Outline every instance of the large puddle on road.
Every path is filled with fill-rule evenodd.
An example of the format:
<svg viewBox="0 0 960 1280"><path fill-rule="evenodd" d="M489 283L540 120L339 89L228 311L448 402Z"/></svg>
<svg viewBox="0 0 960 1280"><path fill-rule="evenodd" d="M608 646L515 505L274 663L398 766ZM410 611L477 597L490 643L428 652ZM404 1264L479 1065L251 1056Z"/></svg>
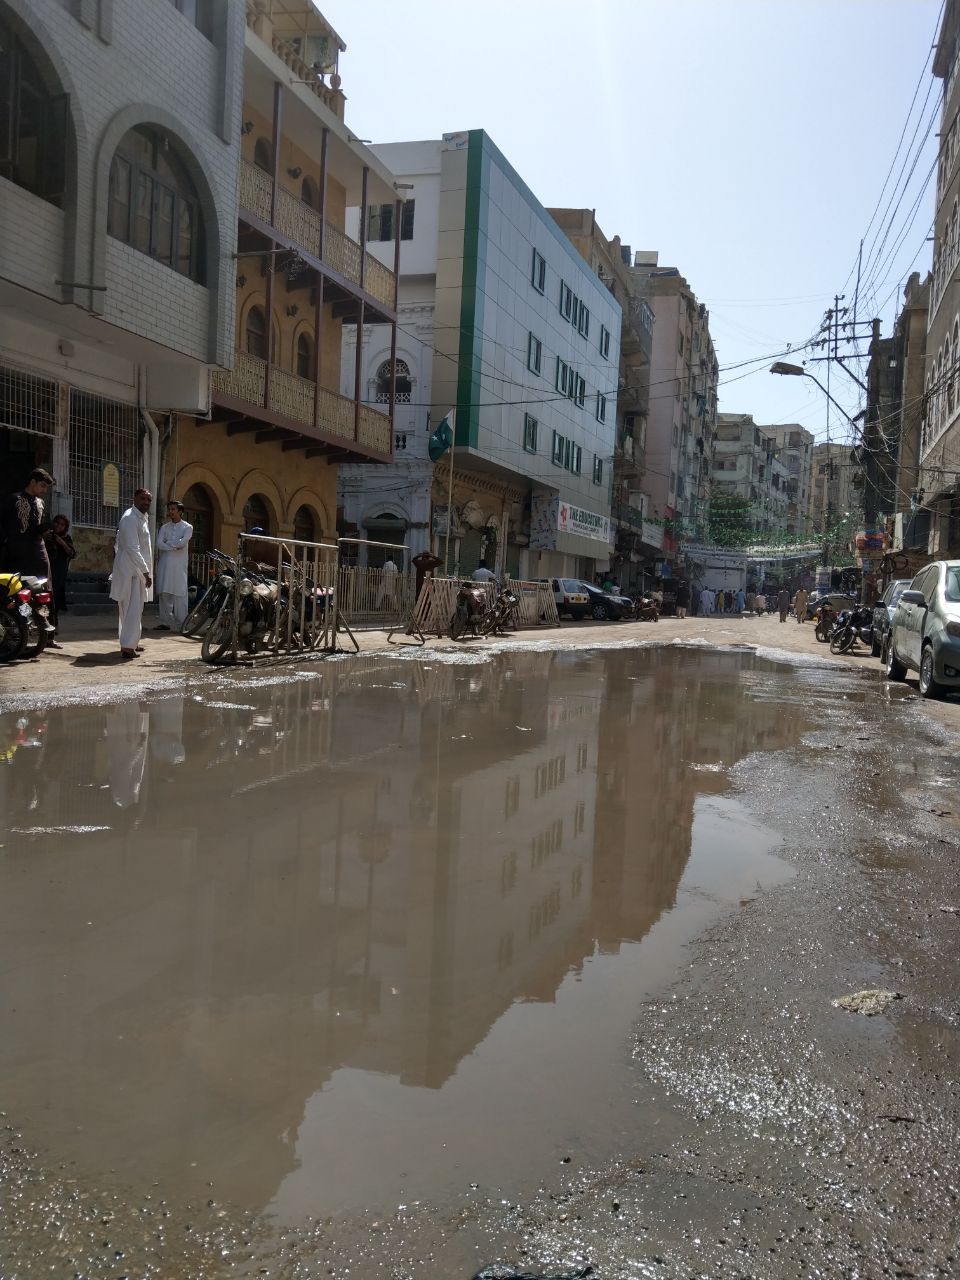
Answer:
<svg viewBox="0 0 960 1280"><path fill-rule="evenodd" d="M204 1198L214 1182L217 1198L288 1222L457 1194L472 1183L517 1192L565 1157L598 1162L629 1148L638 1123L628 1038L645 998L690 961L686 944L720 913L793 874L775 851L780 838L755 824L729 790L726 770L749 753L794 745L841 678L777 665L750 655L673 648L640 651L512 653L480 665L375 658L328 665L312 679L223 681L216 692L0 718L0 790L7 829L0 855L0 1102L44 1161L141 1192L155 1185Z"/></svg>

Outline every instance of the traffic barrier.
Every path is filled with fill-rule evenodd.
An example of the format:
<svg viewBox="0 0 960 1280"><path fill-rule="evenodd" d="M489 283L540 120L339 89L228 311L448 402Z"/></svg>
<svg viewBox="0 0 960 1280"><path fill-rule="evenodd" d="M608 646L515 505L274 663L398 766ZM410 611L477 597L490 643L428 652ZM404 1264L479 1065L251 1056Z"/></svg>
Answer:
<svg viewBox="0 0 960 1280"><path fill-rule="evenodd" d="M415 623L424 634L447 635L456 605L456 597L461 583L465 579L434 576L425 580L414 612ZM511 622L518 628L552 625L560 626L553 590L548 582L508 580L504 583L519 596L519 604L512 613ZM486 581L471 584L483 588L486 604L490 604L498 589L494 582Z"/></svg>

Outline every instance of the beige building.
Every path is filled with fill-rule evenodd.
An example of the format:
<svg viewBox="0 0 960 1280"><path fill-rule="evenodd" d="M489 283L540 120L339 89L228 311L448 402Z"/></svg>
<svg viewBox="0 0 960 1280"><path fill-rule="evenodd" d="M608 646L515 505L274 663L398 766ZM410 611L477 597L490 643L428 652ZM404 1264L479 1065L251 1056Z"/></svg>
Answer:
<svg viewBox="0 0 960 1280"><path fill-rule="evenodd" d="M789 535L798 537L810 532L810 492L814 435L798 424L781 424L759 427L763 434L775 442L778 459L785 474L787 504L784 530Z"/></svg>
<svg viewBox="0 0 960 1280"><path fill-rule="evenodd" d="M932 71L943 83L933 261L926 347L925 412L920 445L920 480L926 505L930 510L929 553L938 556L960 555L960 397L957 386L956 368L960 346L960 158L960 123L958 119L960 55L960 0L946 0Z"/></svg>
<svg viewBox="0 0 960 1280"><path fill-rule="evenodd" d="M810 518L811 530L815 535L844 522L852 529L862 516L862 484L855 483L855 479L862 476L861 467L851 458L851 447L846 444L822 444L814 445L812 456Z"/></svg>
<svg viewBox="0 0 960 1280"><path fill-rule="evenodd" d="M709 328L709 315L677 268L659 267L657 252L636 252L633 271L637 293L650 304L655 318L651 380L657 395L651 397L647 428L646 469L643 487L649 498L652 518L669 521L664 550L672 552L676 535L697 537L705 533L709 506L710 463L717 412L718 364Z"/></svg>
<svg viewBox="0 0 960 1280"><path fill-rule="evenodd" d="M758 542L782 542L791 530L791 476L783 461L779 444L770 429L759 426L750 414L718 413L713 452L713 489L716 496L739 499L748 504L747 517Z"/></svg>

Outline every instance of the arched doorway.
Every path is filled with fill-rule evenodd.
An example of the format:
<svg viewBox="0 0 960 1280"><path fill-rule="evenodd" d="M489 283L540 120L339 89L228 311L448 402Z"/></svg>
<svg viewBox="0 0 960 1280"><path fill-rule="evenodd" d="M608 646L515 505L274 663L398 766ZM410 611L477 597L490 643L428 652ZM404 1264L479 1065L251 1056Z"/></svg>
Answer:
<svg viewBox="0 0 960 1280"><path fill-rule="evenodd" d="M299 541L318 542L315 517L311 509L307 505L302 505L296 511L293 522L294 538Z"/></svg>
<svg viewBox="0 0 960 1280"><path fill-rule="evenodd" d="M249 533L254 529L259 529L267 535L271 534L269 509L266 499L260 494L255 493L250 495L243 509L242 515L245 532Z"/></svg>
<svg viewBox="0 0 960 1280"><path fill-rule="evenodd" d="M364 520L365 536L373 541L400 545L404 543L408 525L407 521L393 513L385 511ZM382 567L390 553L386 547L366 547L368 567ZM402 568L399 554L392 557L397 564Z"/></svg>
<svg viewBox="0 0 960 1280"><path fill-rule="evenodd" d="M215 512L212 498L205 486L198 483L189 488L182 498L184 506L184 519L194 527L190 545L190 555L200 555L214 548L215 532L214 526Z"/></svg>

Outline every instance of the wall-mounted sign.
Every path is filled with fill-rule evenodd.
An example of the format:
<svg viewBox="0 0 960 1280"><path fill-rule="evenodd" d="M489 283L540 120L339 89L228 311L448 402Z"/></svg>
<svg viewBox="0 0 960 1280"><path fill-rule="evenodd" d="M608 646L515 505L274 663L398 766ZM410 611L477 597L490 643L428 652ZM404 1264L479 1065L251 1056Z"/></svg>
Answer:
<svg viewBox="0 0 960 1280"><path fill-rule="evenodd" d="M663 526L647 521L643 521L641 527L641 538L642 542L655 549L663 549L664 530Z"/></svg>
<svg viewBox="0 0 960 1280"><path fill-rule="evenodd" d="M610 536L610 522L609 518L561 501L558 510L558 532L573 534L608 543Z"/></svg>
<svg viewBox="0 0 960 1280"><path fill-rule="evenodd" d="M106 462L102 466L102 506L116 508L120 507L120 468L116 463Z"/></svg>

